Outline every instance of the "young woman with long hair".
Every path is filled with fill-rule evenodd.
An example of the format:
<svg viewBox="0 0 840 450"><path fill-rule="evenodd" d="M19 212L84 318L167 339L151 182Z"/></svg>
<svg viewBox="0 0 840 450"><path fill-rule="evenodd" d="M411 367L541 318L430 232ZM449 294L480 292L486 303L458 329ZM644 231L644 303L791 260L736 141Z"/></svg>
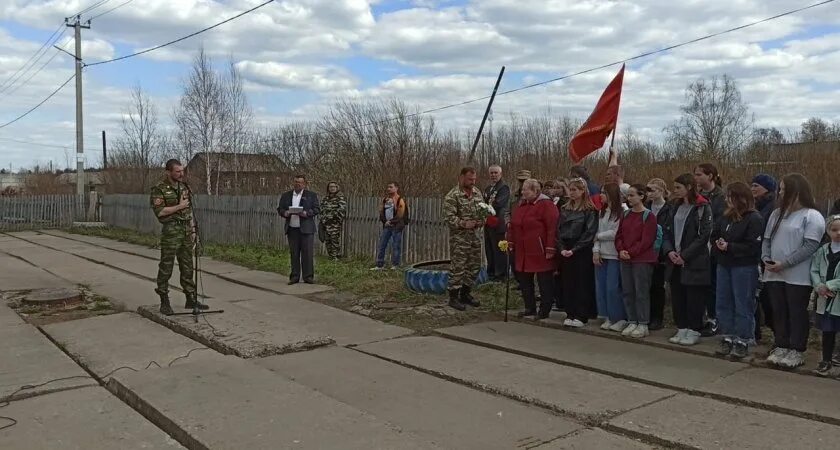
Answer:
<svg viewBox="0 0 840 450"><path fill-rule="evenodd" d="M638 338L649 336L648 326L650 321L650 286L653 270L658 261L658 255L655 245L658 232L656 215L645 207L646 195L646 186L642 184L635 184L630 186L626 197L631 209L623 213L616 236L616 245L621 263L621 282L624 303L629 325L622 331L622 335Z"/></svg>
<svg viewBox="0 0 840 450"><path fill-rule="evenodd" d="M621 200L620 189L617 183L606 183L601 190L601 201L603 206L599 213L598 231L595 238L593 250L593 262L595 266L596 284L596 298L598 317L604 319L600 329L617 331L621 331L626 325L626 316L620 288L620 264L615 244L615 239L621 217L624 209Z"/></svg>
<svg viewBox="0 0 840 450"><path fill-rule="evenodd" d="M665 286L666 258L660 249L658 256L658 261L654 268L651 282L650 295L650 306L651 304L649 331L655 331L663 328L664 312L665 301L666 297ZM657 216L657 223L661 226L667 222L672 205L668 202L670 195L665 181L660 178L654 178L649 181L647 185L647 202L646 207Z"/></svg>
<svg viewBox="0 0 840 450"><path fill-rule="evenodd" d="M764 231L764 220L755 208L755 201L748 185L740 181L728 185L726 189L727 208L722 218L714 225L711 239L713 243L712 251L717 261L716 309L722 336L717 354L724 356L730 355L736 358L743 358L747 356L750 347L754 345L756 300L755 296L758 283L758 269L761 252L761 238Z"/></svg>
<svg viewBox="0 0 840 450"><path fill-rule="evenodd" d="M712 212L712 223L713 225L722 218L726 207L725 194L723 188L723 182L716 166L710 163L703 163L696 166L693 173L698 193L708 200L710 204ZM716 316L716 270L717 262L715 256L710 257L711 271L711 284L706 296L706 312L708 319L701 331L702 336L709 337L718 333L718 324Z"/></svg>
<svg viewBox="0 0 840 450"><path fill-rule="evenodd" d="M764 286L773 308L775 347L766 359L769 363L789 368L793 368L803 364L809 329L808 305L812 289L810 273L810 260L819 247L825 230L823 217L817 209L808 180L801 174L794 173L785 176L779 186L779 207L772 212L765 229L761 260L765 263Z"/></svg>
<svg viewBox="0 0 840 450"><path fill-rule="evenodd" d="M567 314L564 325L579 328L584 326L590 317L596 317L595 292L595 280L592 250L598 225L597 212L588 193L586 181L581 178L576 178L569 181L568 189L569 199L562 209L558 232L558 248L560 252L560 268L563 285L563 297Z"/></svg>
<svg viewBox="0 0 840 450"><path fill-rule="evenodd" d="M703 324L703 315L706 305L706 297L711 281L710 269L709 240L712 229L712 212L707 199L697 192L692 173L681 174L674 181L672 195L674 199L669 217L663 225L664 237L662 251L668 258L669 275L674 318L679 331L669 341L682 345L695 345L699 340Z"/></svg>

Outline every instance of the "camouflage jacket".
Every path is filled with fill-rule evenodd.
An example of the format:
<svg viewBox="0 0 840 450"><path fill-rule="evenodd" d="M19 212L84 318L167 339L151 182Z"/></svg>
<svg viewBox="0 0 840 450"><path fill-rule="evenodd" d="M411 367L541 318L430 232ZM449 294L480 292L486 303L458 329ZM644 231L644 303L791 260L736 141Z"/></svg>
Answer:
<svg viewBox="0 0 840 450"><path fill-rule="evenodd" d="M477 187L473 187L471 197L468 197L460 186L456 186L445 195L443 208L444 219L448 226L451 234L471 234L479 235L482 227L480 226L473 229L465 229L458 223L462 220L477 220L481 221L483 226L483 221L480 216L478 204L484 202L484 198L482 193Z"/></svg>
<svg viewBox="0 0 840 450"><path fill-rule="evenodd" d="M322 199L320 206L320 221L326 224L339 224L343 222L346 217L347 204L344 196L339 193L334 195L328 195Z"/></svg>
<svg viewBox="0 0 840 450"><path fill-rule="evenodd" d="M179 204L181 197L185 192L189 199L190 194L188 188L182 183L170 184L166 179L151 188L150 199L150 205L153 210L158 221L164 224L175 221L190 221L192 217L191 207L164 217L158 216L164 207L174 206Z"/></svg>

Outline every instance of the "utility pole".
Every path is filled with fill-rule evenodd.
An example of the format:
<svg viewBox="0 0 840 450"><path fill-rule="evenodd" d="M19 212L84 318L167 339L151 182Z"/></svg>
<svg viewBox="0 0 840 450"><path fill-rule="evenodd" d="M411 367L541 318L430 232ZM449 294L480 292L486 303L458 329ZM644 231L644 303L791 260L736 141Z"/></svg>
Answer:
<svg viewBox="0 0 840 450"><path fill-rule="evenodd" d="M102 167L103 171L108 169L107 168L107 156L106 137L106 133L104 130L101 132L102 140L102 159L103 157Z"/></svg>
<svg viewBox="0 0 840 450"><path fill-rule="evenodd" d="M77 15L73 23L69 23L69 19L65 19L66 27L74 27L75 45L75 73L76 95L76 147L77 161L76 163L77 175L76 185L77 189L77 195L83 195L85 191L83 131L82 61L81 38L81 28L90 29L90 20L83 26L81 22L81 16Z"/></svg>

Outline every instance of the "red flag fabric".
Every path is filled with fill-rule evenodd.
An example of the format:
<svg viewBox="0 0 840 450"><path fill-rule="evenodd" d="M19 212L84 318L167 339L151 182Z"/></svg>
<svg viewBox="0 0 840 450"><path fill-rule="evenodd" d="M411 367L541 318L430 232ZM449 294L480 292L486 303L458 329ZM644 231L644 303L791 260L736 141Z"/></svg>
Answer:
<svg viewBox="0 0 840 450"><path fill-rule="evenodd" d="M603 147L605 140L616 127L625 68L623 64L619 72L606 88L590 116L571 140L569 146L569 155L573 162L577 163L590 154Z"/></svg>

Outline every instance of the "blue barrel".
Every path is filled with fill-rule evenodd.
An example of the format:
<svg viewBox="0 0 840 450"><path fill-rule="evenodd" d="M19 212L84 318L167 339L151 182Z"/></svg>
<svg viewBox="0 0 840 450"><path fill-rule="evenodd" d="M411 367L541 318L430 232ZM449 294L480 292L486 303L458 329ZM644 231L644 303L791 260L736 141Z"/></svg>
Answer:
<svg viewBox="0 0 840 450"><path fill-rule="evenodd" d="M450 265L450 260L441 260L437 261L428 261L415 264L405 271L404 278L406 287L413 292L438 295L446 293L449 277L449 270L444 270L427 268L431 266ZM479 273L478 279L476 284L479 285L487 282L489 278L485 267L482 266Z"/></svg>

